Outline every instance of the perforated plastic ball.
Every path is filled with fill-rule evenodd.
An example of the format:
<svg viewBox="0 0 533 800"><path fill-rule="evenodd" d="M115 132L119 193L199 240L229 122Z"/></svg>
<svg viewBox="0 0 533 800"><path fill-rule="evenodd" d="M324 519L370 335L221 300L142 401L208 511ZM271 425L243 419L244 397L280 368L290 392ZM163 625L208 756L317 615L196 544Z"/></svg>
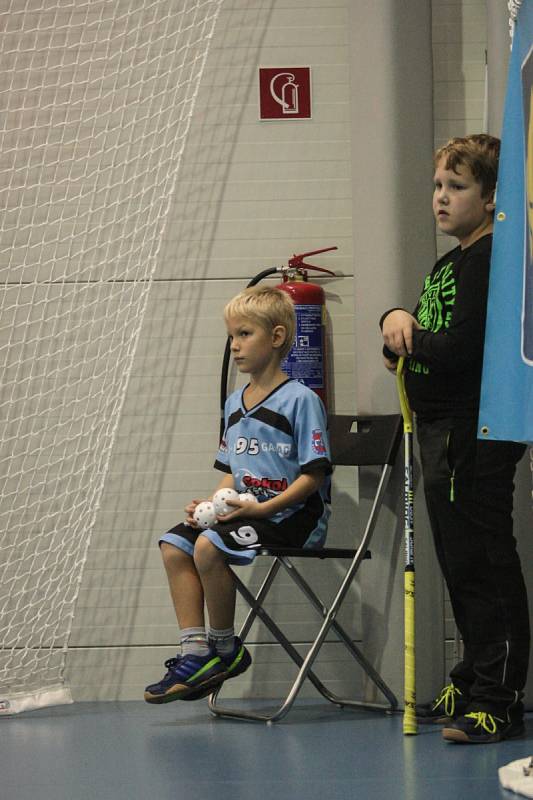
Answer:
<svg viewBox="0 0 533 800"><path fill-rule="evenodd" d="M217 522L217 517L214 505L211 501L203 501L197 505L193 513L193 518L199 527L206 529L210 527Z"/></svg>
<svg viewBox="0 0 533 800"><path fill-rule="evenodd" d="M231 506L227 505L228 500L237 501L239 496L236 490L229 488L223 488L216 492L213 497L213 501L215 512L217 516L223 516L228 514L235 509Z"/></svg>
<svg viewBox="0 0 533 800"><path fill-rule="evenodd" d="M238 495L238 497L239 501L244 502L250 502L257 503L258 501L257 497L251 493L249 492L243 492Z"/></svg>

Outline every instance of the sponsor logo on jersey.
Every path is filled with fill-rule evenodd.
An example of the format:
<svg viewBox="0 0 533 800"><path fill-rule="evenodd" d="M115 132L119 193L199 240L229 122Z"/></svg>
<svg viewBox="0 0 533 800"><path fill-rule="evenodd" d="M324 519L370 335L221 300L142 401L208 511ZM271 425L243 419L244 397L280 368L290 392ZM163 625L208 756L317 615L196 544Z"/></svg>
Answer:
<svg viewBox="0 0 533 800"><path fill-rule="evenodd" d="M243 485L245 486L247 490L251 490L255 495L259 494L259 490L272 493L279 493L285 491L289 486L287 478L278 479L274 479L266 477L257 477L249 475L245 475L242 480Z"/></svg>
<svg viewBox="0 0 533 800"><path fill-rule="evenodd" d="M326 449L323 438L323 432L319 429L314 429L312 432L312 447L313 451L319 455L326 455Z"/></svg>

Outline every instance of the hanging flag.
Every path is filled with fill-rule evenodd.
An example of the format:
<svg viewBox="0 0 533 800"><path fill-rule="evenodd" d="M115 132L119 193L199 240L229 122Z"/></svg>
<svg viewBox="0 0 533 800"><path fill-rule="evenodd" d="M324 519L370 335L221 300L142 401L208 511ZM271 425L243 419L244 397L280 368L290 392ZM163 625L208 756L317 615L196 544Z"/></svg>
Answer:
<svg viewBox="0 0 533 800"><path fill-rule="evenodd" d="M505 105L496 205L479 422L478 438L533 442L533 2L522 3L515 25Z"/></svg>

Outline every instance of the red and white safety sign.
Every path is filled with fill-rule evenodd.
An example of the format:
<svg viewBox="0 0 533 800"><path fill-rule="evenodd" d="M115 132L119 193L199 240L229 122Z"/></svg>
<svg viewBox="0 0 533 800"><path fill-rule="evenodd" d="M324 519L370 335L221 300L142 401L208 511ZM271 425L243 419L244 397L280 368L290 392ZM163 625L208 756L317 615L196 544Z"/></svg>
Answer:
<svg viewBox="0 0 533 800"><path fill-rule="evenodd" d="M281 119L303 119L311 117L311 67L267 68L261 67L259 71L259 91L260 119L264 120Z"/></svg>

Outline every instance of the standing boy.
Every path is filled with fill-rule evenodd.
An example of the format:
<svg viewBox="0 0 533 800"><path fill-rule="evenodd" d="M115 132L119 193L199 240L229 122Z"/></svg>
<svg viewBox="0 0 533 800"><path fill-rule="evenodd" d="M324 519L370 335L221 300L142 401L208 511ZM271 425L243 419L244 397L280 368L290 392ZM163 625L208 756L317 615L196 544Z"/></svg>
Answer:
<svg viewBox="0 0 533 800"><path fill-rule="evenodd" d="M295 333L295 311L290 297L279 289L256 286L241 293L226 306L224 314L234 360L240 372L249 374L249 383L228 398L225 408L225 431L214 466L225 474L217 489L230 488L254 494L258 503L236 501L228 503L235 508L207 530L199 530L193 518L194 511L200 500L193 500L186 508L187 519L162 536L159 541L181 637L181 655L164 662L168 672L159 682L145 688L145 700L150 703L163 703L179 699L190 700L205 696L226 679L242 673L251 665L251 656L234 633L235 585L229 564L251 564L260 546L321 547L325 540L329 510L329 474L331 470L324 406L316 393L289 378L281 371L281 363L291 348ZM209 631L205 628L204 604L209 616Z"/></svg>
<svg viewBox="0 0 533 800"><path fill-rule="evenodd" d="M529 625L527 596L513 532L512 513L515 466L525 451L525 444L477 439L477 429L496 183L500 140L482 134L452 139L435 153L433 209L439 230L458 239L459 245L439 260L426 280L414 315L400 308L385 313L381 319L386 367L394 369L399 356L407 357L406 390L416 417L426 501L437 555L449 592L455 620L464 644L463 660L450 671L451 681L430 707L420 709L421 716L444 722L443 738L456 742L487 743L521 735L524 729L522 700L529 658Z"/></svg>

